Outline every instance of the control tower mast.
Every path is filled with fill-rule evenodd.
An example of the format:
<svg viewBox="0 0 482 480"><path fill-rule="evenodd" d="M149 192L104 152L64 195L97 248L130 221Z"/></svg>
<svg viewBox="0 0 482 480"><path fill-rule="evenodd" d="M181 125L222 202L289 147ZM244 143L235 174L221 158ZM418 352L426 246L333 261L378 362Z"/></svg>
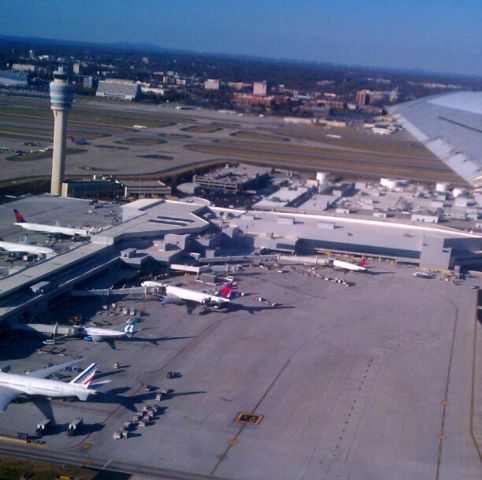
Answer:
<svg viewBox="0 0 482 480"><path fill-rule="evenodd" d="M54 79L50 84L50 94L51 106L54 116L54 136L52 166L51 189L51 194L57 195L61 195L61 190L65 169L65 155L66 145L67 119L73 99L73 87L68 80L68 74L63 68L59 66L58 70L53 73Z"/></svg>

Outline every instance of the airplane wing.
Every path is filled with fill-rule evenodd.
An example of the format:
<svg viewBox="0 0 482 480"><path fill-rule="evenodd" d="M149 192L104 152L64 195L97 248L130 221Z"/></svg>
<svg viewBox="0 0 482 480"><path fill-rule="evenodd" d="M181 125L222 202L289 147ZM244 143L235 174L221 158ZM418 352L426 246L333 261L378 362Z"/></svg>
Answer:
<svg viewBox="0 0 482 480"><path fill-rule="evenodd" d="M37 378L45 378L69 366L71 366L77 363L79 363L79 360L71 360L73 361L65 362L65 363L49 367L34 371L29 373L29 376Z"/></svg>
<svg viewBox="0 0 482 480"><path fill-rule="evenodd" d="M109 345L111 349L116 350L115 339L111 337L112 338L104 338L103 340Z"/></svg>
<svg viewBox="0 0 482 480"><path fill-rule="evenodd" d="M161 305L177 303L179 300L177 297L173 296L164 296L161 301Z"/></svg>
<svg viewBox="0 0 482 480"><path fill-rule="evenodd" d="M186 310L188 314L192 315L198 304L199 303L197 303L193 301L185 301L186 305Z"/></svg>
<svg viewBox="0 0 482 480"><path fill-rule="evenodd" d="M7 387L0 387L0 412L4 412L8 406L19 394L20 393L16 391Z"/></svg>

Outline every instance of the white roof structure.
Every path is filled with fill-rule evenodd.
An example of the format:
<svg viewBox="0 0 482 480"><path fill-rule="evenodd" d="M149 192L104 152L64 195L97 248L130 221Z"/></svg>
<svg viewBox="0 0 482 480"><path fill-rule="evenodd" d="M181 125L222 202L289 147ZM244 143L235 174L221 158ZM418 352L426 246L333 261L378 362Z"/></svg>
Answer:
<svg viewBox="0 0 482 480"><path fill-rule="evenodd" d="M482 187L482 92L475 92L461 91L427 97L391 107L389 109L399 123L461 177L476 188Z"/></svg>
<svg viewBox="0 0 482 480"><path fill-rule="evenodd" d="M96 96L113 98L117 99L132 100L138 97L140 89L139 85L135 83L130 82L114 81L107 81L99 81L98 90L97 88Z"/></svg>

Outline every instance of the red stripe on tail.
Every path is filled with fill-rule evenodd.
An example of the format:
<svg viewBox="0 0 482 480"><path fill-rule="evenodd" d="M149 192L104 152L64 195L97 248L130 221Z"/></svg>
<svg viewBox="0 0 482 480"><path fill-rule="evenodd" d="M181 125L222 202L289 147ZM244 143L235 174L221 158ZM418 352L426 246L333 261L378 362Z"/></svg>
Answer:
<svg viewBox="0 0 482 480"><path fill-rule="evenodd" d="M21 214L17 209L14 209L14 212L16 223L24 223L26 222L24 218Z"/></svg>

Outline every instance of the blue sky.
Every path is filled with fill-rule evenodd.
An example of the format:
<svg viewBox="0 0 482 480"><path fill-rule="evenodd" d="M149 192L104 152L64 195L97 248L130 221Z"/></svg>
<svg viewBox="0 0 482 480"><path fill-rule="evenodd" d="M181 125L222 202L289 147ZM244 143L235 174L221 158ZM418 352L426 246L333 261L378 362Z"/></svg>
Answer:
<svg viewBox="0 0 482 480"><path fill-rule="evenodd" d="M132 42L148 42L163 47L221 53L230 53L331 62L335 63L400 68L418 68L434 71L482 75L482 0L214 0L0 0L1 34L110 43L119 41Z"/></svg>

